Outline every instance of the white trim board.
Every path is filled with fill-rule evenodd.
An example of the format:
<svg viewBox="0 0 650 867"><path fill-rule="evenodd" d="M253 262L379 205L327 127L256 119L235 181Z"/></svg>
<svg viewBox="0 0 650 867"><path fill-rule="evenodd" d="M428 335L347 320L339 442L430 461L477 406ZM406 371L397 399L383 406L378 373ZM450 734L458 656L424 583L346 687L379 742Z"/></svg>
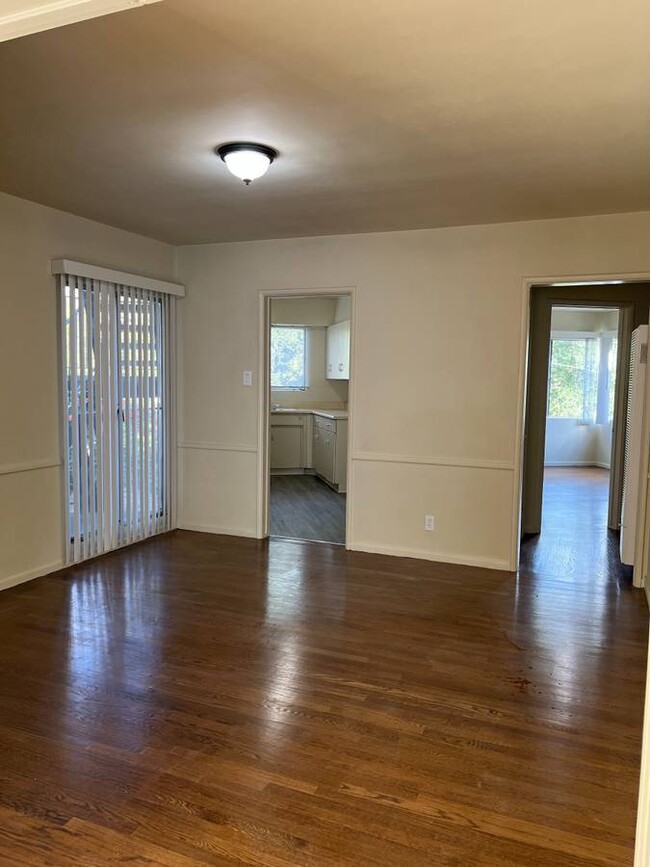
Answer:
<svg viewBox="0 0 650 867"><path fill-rule="evenodd" d="M186 450L218 451L252 453L257 453L258 449L256 445L248 444L233 444L214 442L196 442L186 441L178 444L176 448Z"/></svg>
<svg viewBox="0 0 650 867"><path fill-rule="evenodd" d="M14 1L15 10L0 17L0 42L55 28L153 3L160 2L160 0L48 0L37 2L30 0Z"/></svg>
<svg viewBox="0 0 650 867"><path fill-rule="evenodd" d="M257 533L255 529L236 528L213 525L209 525L197 524L189 522L181 522L176 529L186 531L208 533L208 534L232 536L246 538L257 538Z"/></svg>
<svg viewBox="0 0 650 867"><path fill-rule="evenodd" d="M644 718L643 739L636 832L634 867L647 867L650 862L650 653L649 653L646 685ZM646 584L646 594L648 594L648 588Z"/></svg>
<svg viewBox="0 0 650 867"><path fill-rule="evenodd" d="M459 457L455 458L439 456L428 456L406 455L372 452L355 452L352 456L352 461L363 462L379 462L403 464L411 464L479 469L497 470L513 472L515 468L514 462L488 459L465 457Z"/></svg>
<svg viewBox="0 0 650 867"><path fill-rule="evenodd" d="M0 578L0 592L10 588L50 574L58 571L64 568L63 560L43 565L34 569L12 575L4 578Z"/></svg>
<svg viewBox="0 0 650 867"><path fill-rule="evenodd" d="M121 285L125 285L141 289L169 294L180 297L184 297L186 293L184 284L175 283L145 276L120 271L67 259L52 259L51 264L51 271L53 275L61 274L87 278Z"/></svg>
<svg viewBox="0 0 650 867"><path fill-rule="evenodd" d="M544 461L544 467L553 468L571 468L569 467L583 468L587 467L596 468L610 469L610 465L603 462L591 461Z"/></svg>
<svg viewBox="0 0 650 867"><path fill-rule="evenodd" d="M355 542L350 550L359 552L376 554L388 556L424 560L445 564L459 565L511 572L508 560L504 559L467 555L441 551L429 551L425 549L411 549L395 547L376 546L372 544L360 543Z"/></svg>
<svg viewBox="0 0 650 867"><path fill-rule="evenodd" d="M0 476L60 467L62 462L57 458L50 458L33 461L26 461L13 463L9 463L0 465Z"/></svg>

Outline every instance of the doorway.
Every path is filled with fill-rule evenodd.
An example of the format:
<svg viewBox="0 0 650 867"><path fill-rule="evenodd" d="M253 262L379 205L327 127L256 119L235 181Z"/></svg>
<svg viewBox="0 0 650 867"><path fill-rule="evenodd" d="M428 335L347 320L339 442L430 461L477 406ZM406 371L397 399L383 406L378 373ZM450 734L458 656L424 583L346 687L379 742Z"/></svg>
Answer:
<svg viewBox="0 0 650 867"><path fill-rule="evenodd" d="M351 295L343 294L284 295L269 297L264 327L266 338L264 351L266 404L265 438L268 445L264 472L266 493L266 536L331 543L345 545L346 539L348 479L349 398L351 371Z"/></svg>
<svg viewBox="0 0 650 867"><path fill-rule="evenodd" d="M632 571L622 566L619 555L619 533L622 507L631 334L634 328L647 322L650 308L650 283L597 282L563 283L531 287L530 321L523 475L521 569L531 566L546 573L567 577L579 573L614 577L629 583Z"/></svg>
<svg viewBox="0 0 650 867"><path fill-rule="evenodd" d="M617 532L620 515L613 506L615 526L611 526L609 504L619 502L618 490L612 484L612 457L617 378L618 346L621 312L618 307L575 306L556 304L551 307L546 409L541 531L533 543L525 543L523 553L536 568L549 572L560 568L569 574L577 562L594 576L605 577L615 571L621 574Z"/></svg>

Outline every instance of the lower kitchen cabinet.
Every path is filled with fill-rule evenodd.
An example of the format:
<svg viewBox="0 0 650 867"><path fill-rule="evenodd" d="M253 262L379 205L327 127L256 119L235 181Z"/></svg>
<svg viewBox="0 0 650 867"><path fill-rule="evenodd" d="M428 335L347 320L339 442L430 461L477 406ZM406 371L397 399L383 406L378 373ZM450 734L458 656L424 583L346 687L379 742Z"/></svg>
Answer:
<svg viewBox="0 0 650 867"><path fill-rule="evenodd" d="M309 462L310 442L310 424L311 420L309 414L272 414L270 426L270 470L301 470L308 466Z"/></svg>
<svg viewBox="0 0 650 867"><path fill-rule="evenodd" d="M331 419L315 415L313 421L312 463L314 472L322 478L338 491L343 493L346 489L347 469L347 420L341 419Z"/></svg>

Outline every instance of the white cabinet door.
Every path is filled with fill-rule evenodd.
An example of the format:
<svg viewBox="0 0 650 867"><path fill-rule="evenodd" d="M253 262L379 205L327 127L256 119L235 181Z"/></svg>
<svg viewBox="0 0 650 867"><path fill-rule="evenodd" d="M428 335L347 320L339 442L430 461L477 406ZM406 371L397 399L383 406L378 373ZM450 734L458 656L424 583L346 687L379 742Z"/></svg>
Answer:
<svg viewBox="0 0 650 867"><path fill-rule="evenodd" d="M349 380L350 339L350 321L346 320L327 327L326 378L332 379Z"/></svg>
<svg viewBox="0 0 650 867"><path fill-rule="evenodd" d="M301 423L300 425L271 425L270 433L271 441L270 455L271 469L294 469L302 467L302 442L303 428Z"/></svg>
<svg viewBox="0 0 650 867"><path fill-rule="evenodd" d="M313 467L314 471L329 481L334 482L334 447L335 435L331 432L314 427L313 440Z"/></svg>

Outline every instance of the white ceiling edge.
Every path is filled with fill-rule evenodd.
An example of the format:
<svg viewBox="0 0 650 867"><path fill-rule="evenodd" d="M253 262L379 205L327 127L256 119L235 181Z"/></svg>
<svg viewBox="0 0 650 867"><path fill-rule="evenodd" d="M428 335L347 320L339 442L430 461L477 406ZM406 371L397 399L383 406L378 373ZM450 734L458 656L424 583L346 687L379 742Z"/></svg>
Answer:
<svg viewBox="0 0 650 867"><path fill-rule="evenodd" d="M16 0L16 3L0 3L0 42L75 23L81 21L154 3L161 2L161 0L53 0L36 4L31 0ZM2 15L2 7L14 7L11 12Z"/></svg>

